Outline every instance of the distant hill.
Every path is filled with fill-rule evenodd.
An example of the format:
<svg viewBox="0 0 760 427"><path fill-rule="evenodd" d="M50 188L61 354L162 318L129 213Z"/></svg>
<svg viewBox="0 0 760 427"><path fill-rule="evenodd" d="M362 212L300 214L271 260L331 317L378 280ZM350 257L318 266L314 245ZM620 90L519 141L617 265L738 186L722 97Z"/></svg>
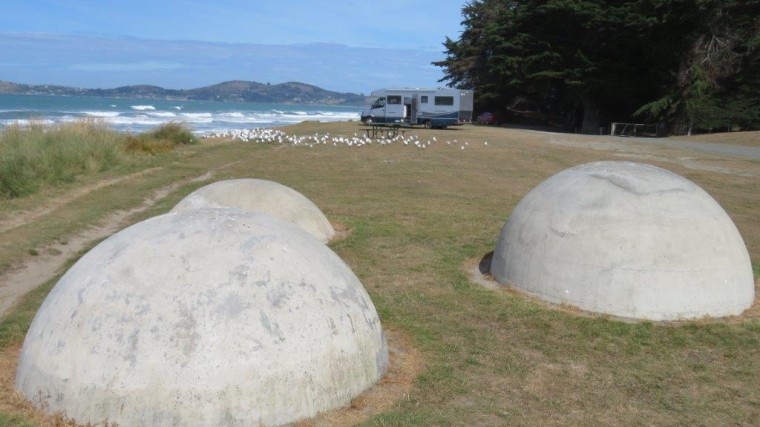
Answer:
<svg viewBox="0 0 760 427"><path fill-rule="evenodd" d="M243 102L260 102L294 104L331 105L364 105L365 99L363 95L351 93L341 93L329 91L312 85L296 82L288 82L273 85L249 81L230 81L196 89L182 90L165 89L157 86L145 85L124 86L112 89L91 89L49 85L29 85L0 81L0 94L37 95L70 96L86 96L151 99L220 101Z"/></svg>

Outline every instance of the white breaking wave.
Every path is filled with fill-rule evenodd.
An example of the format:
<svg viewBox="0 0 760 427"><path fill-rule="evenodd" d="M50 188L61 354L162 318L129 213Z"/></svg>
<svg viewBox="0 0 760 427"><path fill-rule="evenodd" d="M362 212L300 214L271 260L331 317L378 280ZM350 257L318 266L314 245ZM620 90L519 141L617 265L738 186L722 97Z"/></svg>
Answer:
<svg viewBox="0 0 760 427"><path fill-rule="evenodd" d="M144 115L139 115L137 116L121 116L113 118L107 119L106 118L106 122L115 125L119 125L128 127L133 126L157 126L168 122L159 118L154 118Z"/></svg>
<svg viewBox="0 0 760 427"><path fill-rule="evenodd" d="M181 121L194 124L198 124L211 123L213 120L213 115L210 113L181 113Z"/></svg>
<svg viewBox="0 0 760 427"><path fill-rule="evenodd" d="M46 119L35 119L31 120L23 119L17 119L13 120L4 120L0 121L3 126L16 125L24 127L29 126L32 124L39 125L53 125L57 122L52 120Z"/></svg>
<svg viewBox="0 0 760 427"><path fill-rule="evenodd" d="M171 112L150 112L152 113L147 113L149 116L156 117L172 118L177 116L175 113Z"/></svg>
<svg viewBox="0 0 760 427"><path fill-rule="evenodd" d="M120 115L120 113L118 112L104 111L85 111L84 113L86 116L93 117L107 118L116 117Z"/></svg>
<svg viewBox="0 0 760 427"><path fill-rule="evenodd" d="M222 113L218 115L221 117L240 118L242 118L246 117L245 114L244 114L240 112L230 112L226 113Z"/></svg>
<svg viewBox="0 0 760 427"><path fill-rule="evenodd" d="M252 112L248 113L238 112L210 113L201 112L197 113L182 113L178 114L171 112L153 111L137 114L124 113L108 111L85 111L54 118L46 117L34 120L17 119L0 121L5 125L15 123L26 125L31 122L52 124L62 122L69 122L78 120L84 117L98 119L121 128L126 128L155 126L174 121L186 123L196 130L206 131L211 126L205 126L213 123L215 130L223 129L226 125L236 129L246 125L268 125L291 124L299 123L305 120L327 121L345 121L358 119L357 113L347 112L305 112L301 111L289 112Z"/></svg>
<svg viewBox="0 0 760 427"><path fill-rule="evenodd" d="M117 131L143 132L169 122L183 123L196 134L218 133L227 130L239 130L257 128L265 128L299 123L305 121L359 121L359 109L326 106L317 108L306 106L295 107L283 105L266 105L261 104L239 105L229 108L231 104L208 102L195 102L184 105L150 100L151 104L134 101L125 105L104 103L99 99L93 99L92 103L81 102L82 108L66 104L60 109L46 101L37 106L31 107L4 104L0 106L0 127L15 124L26 126L39 123L52 125L80 120L91 120L111 126Z"/></svg>

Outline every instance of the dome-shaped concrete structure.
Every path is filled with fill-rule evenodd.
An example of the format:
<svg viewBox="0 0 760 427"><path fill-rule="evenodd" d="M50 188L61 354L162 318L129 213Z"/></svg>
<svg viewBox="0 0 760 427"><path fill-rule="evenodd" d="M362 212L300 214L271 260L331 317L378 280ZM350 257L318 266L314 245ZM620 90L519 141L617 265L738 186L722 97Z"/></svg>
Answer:
<svg viewBox="0 0 760 427"><path fill-rule="evenodd" d="M235 208L247 211L264 213L274 217L297 225L310 233L323 242L327 242L335 235L335 231L328 220L319 208L306 197L289 187L272 181L256 179L236 179L216 182L198 189L184 198L173 208L171 212L180 212L193 209L208 208Z"/></svg>
<svg viewBox="0 0 760 427"><path fill-rule="evenodd" d="M16 386L39 407L51 413L59 411L80 423L114 422L125 426L201 426L214 425L237 426L276 425L293 422L344 405L380 378L388 362L387 349L376 310L359 280L329 248L299 228L268 216L233 210L213 209L163 215L141 222L110 237L86 254L62 277L41 306L26 336L16 377Z"/></svg>
<svg viewBox="0 0 760 427"><path fill-rule="evenodd" d="M715 200L694 183L676 174L654 166L627 162L598 162L573 167L550 177L527 194L516 207L501 232L492 260L491 273L498 282L511 285L552 303L567 304L587 311L637 319L668 320L737 315L752 305L754 298L754 281L748 252L733 222Z"/></svg>

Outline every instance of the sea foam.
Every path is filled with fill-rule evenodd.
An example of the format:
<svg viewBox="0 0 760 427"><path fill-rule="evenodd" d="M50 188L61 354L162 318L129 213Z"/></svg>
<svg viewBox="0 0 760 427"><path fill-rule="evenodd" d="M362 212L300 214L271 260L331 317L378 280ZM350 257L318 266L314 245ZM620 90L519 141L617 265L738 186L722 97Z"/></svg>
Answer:
<svg viewBox="0 0 760 427"><path fill-rule="evenodd" d="M31 123L55 124L72 122L84 119L104 123L119 131L136 132L147 131L165 123L176 122L185 124L196 134L256 128L264 128L292 124L310 120L324 122L353 120L358 122L360 107L291 105L279 104L235 103L203 101L181 101L106 99L95 97L42 97L30 96L22 98L0 95L0 128L14 124L27 125Z"/></svg>
<svg viewBox="0 0 760 427"><path fill-rule="evenodd" d="M86 111L82 113L90 117L108 118L120 116L120 112L105 111Z"/></svg>

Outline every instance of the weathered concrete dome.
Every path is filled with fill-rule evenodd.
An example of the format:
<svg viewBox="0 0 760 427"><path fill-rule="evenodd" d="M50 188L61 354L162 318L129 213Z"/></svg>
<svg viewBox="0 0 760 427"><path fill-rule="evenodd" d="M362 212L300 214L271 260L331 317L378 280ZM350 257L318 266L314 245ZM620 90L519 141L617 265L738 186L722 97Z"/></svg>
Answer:
<svg viewBox="0 0 760 427"><path fill-rule="evenodd" d="M750 306L754 299L754 281L748 252L740 235L729 217L716 201L694 183L676 174L654 166L627 162L600 162L585 164L562 171L543 182L525 196L514 210L500 233L490 271L498 282L511 285L552 303L568 304L588 311L638 319L664 320L737 315Z"/></svg>
<svg viewBox="0 0 760 427"><path fill-rule="evenodd" d="M316 205L300 193L284 185L272 181L256 179L235 179L216 182L200 188L187 196L173 208L171 212L180 212L192 209L207 208L236 208L248 211L264 213L297 225L310 233L323 242L327 242L334 236L335 232L329 221Z"/></svg>
<svg viewBox="0 0 760 427"><path fill-rule="evenodd" d="M377 313L363 286L342 260L326 246L298 227L264 215L232 210L214 209L162 215L137 224L108 238L80 259L59 281L40 308L26 336L16 377L16 386L39 407L51 413L59 411L80 423L115 422L119 425L184 426L210 425L245 426L284 424L342 406L378 380L388 364L387 350Z"/></svg>

